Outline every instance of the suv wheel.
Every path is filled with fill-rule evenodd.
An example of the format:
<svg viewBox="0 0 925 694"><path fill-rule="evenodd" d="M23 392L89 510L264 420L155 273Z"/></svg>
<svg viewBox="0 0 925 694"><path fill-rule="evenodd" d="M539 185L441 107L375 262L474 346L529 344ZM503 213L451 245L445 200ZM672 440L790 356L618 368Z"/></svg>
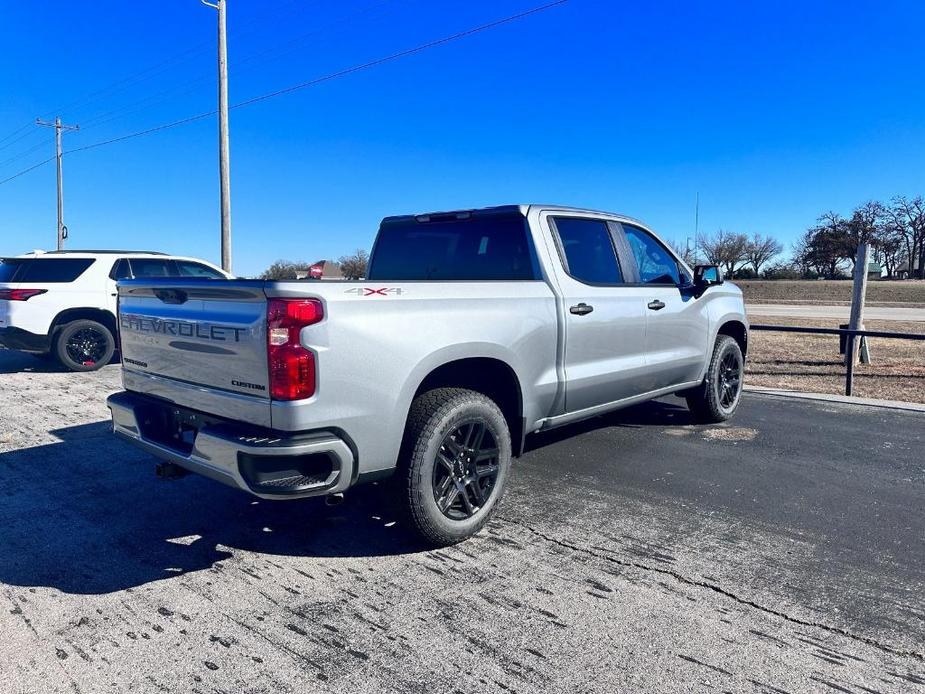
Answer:
<svg viewBox="0 0 925 694"><path fill-rule="evenodd" d="M412 403L400 467L404 511L411 528L427 543L440 546L455 544L477 533L493 514L502 495L511 465L511 439L506 420L497 405L482 393L457 388L440 388L421 394Z"/></svg>
<svg viewBox="0 0 925 694"><path fill-rule="evenodd" d="M59 329L55 344L55 354L63 366L72 371L85 372L97 370L111 361L115 348L115 341L112 332L104 325L95 321L82 319L70 322Z"/></svg>
<svg viewBox="0 0 925 694"><path fill-rule="evenodd" d="M713 353L704 381L701 385L685 394L688 406L696 420L703 423L718 423L729 419L735 412L740 401L744 377L744 360L741 349L735 339L727 335L719 335L716 341Z"/></svg>

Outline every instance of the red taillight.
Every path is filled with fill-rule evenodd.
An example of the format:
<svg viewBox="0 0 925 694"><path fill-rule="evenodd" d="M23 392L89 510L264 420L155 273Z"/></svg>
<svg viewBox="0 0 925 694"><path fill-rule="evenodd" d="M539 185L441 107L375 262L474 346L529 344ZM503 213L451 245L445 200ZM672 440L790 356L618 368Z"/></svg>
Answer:
<svg viewBox="0 0 925 694"><path fill-rule="evenodd" d="M2 289L0 292L0 300L21 301L25 301L33 297L47 292L47 289Z"/></svg>
<svg viewBox="0 0 925 694"><path fill-rule="evenodd" d="M300 344L300 335L302 328L323 320L323 307L320 301L313 299L270 299L268 303L267 335L269 372L271 397L275 400L298 400L310 397L315 393L316 379L315 354Z"/></svg>

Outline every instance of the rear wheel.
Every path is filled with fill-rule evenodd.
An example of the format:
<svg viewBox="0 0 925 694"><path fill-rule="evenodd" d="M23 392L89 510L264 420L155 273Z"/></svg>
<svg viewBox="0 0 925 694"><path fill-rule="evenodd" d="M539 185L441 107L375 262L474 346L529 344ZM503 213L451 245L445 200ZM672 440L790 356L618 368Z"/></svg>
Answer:
<svg viewBox="0 0 925 694"><path fill-rule="evenodd" d="M400 478L405 515L412 529L429 544L443 546L457 543L477 533L493 514L502 495L511 465L511 439L506 420L496 404L482 393L456 388L442 388L426 392L416 398L411 407L402 457Z"/></svg>
<svg viewBox="0 0 925 694"><path fill-rule="evenodd" d="M704 423L718 423L729 419L735 412L740 401L744 377L744 360L741 349L735 339L727 335L719 335L716 341L711 359L704 381L701 385L685 394L688 406L695 419Z"/></svg>
<svg viewBox="0 0 925 694"><path fill-rule="evenodd" d="M115 341L112 332L104 325L95 321L83 319L65 324L59 331L55 343L55 354L63 366L72 371L85 372L94 371L109 363L115 350Z"/></svg>

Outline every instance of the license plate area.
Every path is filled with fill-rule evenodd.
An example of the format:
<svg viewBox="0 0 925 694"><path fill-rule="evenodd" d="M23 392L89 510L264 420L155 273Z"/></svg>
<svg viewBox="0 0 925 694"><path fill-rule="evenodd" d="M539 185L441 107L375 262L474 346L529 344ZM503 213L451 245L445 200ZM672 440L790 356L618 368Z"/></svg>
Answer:
<svg viewBox="0 0 925 694"><path fill-rule="evenodd" d="M197 434L203 427L220 423L220 419L181 407L165 404L150 403L140 406L136 411L136 416L142 437L187 457L192 452Z"/></svg>

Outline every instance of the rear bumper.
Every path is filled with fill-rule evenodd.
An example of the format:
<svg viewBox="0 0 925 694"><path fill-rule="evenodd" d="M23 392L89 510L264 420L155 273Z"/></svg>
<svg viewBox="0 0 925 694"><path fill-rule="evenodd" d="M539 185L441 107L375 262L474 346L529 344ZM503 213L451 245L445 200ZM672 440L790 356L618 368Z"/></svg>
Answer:
<svg viewBox="0 0 925 694"><path fill-rule="evenodd" d="M352 450L343 439L331 432L317 432L298 435L285 435L269 430L255 430L248 425L186 410L163 400L130 392L120 392L110 396L106 402L112 413L113 430L116 435L163 460L265 499L294 499L342 492L350 486L355 476L355 460Z"/></svg>
<svg viewBox="0 0 925 694"><path fill-rule="evenodd" d="M49 336L37 334L15 327L2 327L0 330L0 345L13 350L42 353L50 351L50 343Z"/></svg>

